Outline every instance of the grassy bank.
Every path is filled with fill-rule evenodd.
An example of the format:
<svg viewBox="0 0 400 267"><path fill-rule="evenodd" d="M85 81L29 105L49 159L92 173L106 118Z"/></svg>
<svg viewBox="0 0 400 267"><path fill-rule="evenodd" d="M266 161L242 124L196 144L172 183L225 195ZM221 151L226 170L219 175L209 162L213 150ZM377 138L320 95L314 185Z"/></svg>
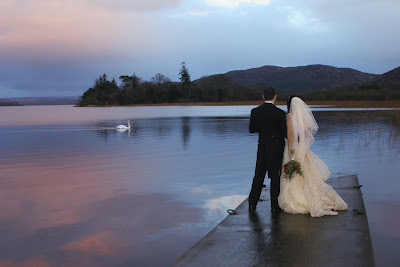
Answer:
<svg viewBox="0 0 400 267"><path fill-rule="evenodd" d="M391 100L381 101L359 100L349 100L347 101L305 101L310 105L333 105L337 107L348 108L400 108L400 100Z"/></svg>

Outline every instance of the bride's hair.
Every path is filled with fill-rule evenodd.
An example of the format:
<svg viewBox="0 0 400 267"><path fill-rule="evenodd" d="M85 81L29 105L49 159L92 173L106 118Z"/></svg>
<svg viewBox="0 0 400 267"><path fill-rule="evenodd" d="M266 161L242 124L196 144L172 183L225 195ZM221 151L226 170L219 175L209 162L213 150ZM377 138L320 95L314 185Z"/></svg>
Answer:
<svg viewBox="0 0 400 267"><path fill-rule="evenodd" d="M290 109L292 98L297 97L301 99L299 96L295 95L290 95L287 100L287 113L291 112L290 111Z"/></svg>

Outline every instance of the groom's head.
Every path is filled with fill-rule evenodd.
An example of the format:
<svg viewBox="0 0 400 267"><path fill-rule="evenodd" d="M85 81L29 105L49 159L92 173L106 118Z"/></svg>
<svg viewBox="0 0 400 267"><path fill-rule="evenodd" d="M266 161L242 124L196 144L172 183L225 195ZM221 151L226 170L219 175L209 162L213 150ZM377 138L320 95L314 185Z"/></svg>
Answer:
<svg viewBox="0 0 400 267"><path fill-rule="evenodd" d="M276 99L276 92L274 88L270 87L269 88L265 88L263 92L263 99L266 101L275 101Z"/></svg>

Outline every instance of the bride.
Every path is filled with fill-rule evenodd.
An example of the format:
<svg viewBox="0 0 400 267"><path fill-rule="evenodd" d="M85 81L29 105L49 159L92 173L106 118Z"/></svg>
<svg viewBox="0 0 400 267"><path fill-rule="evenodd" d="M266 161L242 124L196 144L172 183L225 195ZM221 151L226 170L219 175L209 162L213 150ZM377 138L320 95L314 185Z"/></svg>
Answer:
<svg viewBox="0 0 400 267"><path fill-rule="evenodd" d="M337 210L346 210L348 206L329 184L324 183L329 178L330 172L325 163L310 150L314 140L314 136L318 129L318 125L309 107L297 96L291 96L288 98L287 131L287 140L284 152L283 161L285 163L292 159L300 163L302 168L303 176L294 173L293 177L289 180L282 175L280 179L280 194L278 198L279 205L286 213L301 214L309 214L313 217L320 217L326 215L338 215Z"/></svg>

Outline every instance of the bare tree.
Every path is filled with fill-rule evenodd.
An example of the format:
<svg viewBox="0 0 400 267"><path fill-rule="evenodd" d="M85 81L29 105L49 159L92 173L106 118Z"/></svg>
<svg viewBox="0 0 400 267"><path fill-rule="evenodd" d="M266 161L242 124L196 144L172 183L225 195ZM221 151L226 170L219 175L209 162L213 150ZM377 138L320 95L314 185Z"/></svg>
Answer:
<svg viewBox="0 0 400 267"><path fill-rule="evenodd" d="M157 84L161 84L169 82L171 82L171 80L167 77L160 73L156 73L154 77L152 77L151 82Z"/></svg>

